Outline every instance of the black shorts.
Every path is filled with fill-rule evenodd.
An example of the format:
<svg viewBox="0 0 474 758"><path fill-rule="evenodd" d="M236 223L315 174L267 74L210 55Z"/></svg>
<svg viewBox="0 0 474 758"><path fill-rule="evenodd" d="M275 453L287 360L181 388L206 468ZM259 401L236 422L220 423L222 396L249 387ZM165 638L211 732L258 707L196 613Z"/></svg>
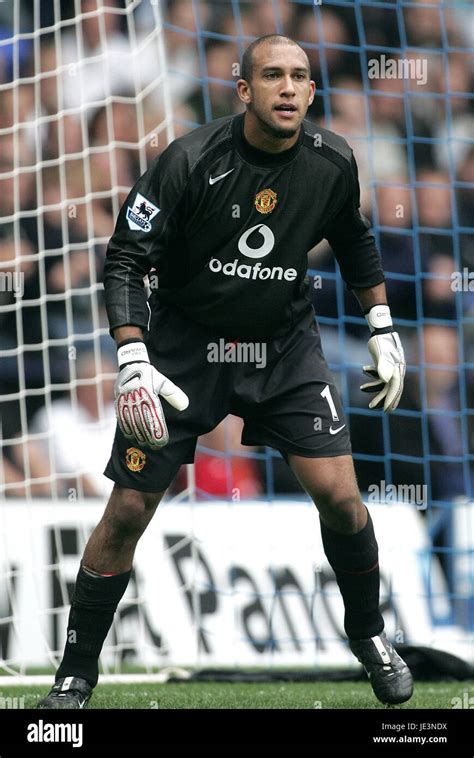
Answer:
<svg viewBox="0 0 474 758"><path fill-rule="evenodd" d="M104 472L106 476L123 487L152 492L166 490L183 463L193 463L197 437L213 430L229 413L244 419L242 438L243 445L269 446L278 450L286 458L291 453L306 457L332 457L351 453L350 437L342 404L331 373L323 356L318 329L311 314L290 333L271 341L254 345L248 341L230 346L230 340L218 336L209 329L191 322L176 310L161 306L152 316L147 346L152 364L187 393L190 402L187 410L179 412L162 400L170 441L162 449L152 449L125 438L117 427L110 459Z"/></svg>

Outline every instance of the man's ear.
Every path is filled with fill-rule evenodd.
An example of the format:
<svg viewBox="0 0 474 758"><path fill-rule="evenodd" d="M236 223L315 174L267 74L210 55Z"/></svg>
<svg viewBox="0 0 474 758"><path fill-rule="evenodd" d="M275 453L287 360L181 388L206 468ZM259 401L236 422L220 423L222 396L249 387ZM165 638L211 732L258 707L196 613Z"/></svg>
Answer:
<svg viewBox="0 0 474 758"><path fill-rule="evenodd" d="M245 105L249 105L252 99L251 96L251 92L249 83L243 79L239 79L236 84L237 89L237 93L240 99Z"/></svg>

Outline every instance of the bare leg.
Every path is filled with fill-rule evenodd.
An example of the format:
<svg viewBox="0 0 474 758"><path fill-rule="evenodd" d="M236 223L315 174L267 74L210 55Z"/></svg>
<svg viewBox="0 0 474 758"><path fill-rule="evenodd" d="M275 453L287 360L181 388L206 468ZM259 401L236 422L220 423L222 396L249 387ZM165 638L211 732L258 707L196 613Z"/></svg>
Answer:
<svg viewBox="0 0 474 758"><path fill-rule="evenodd" d="M290 466L303 487L313 500L319 512L323 524L337 532L348 535L358 532L363 529L367 522L367 511L362 501L356 479L353 463L352 456L346 455L328 458L309 458L293 455L289 455Z"/></svg>
<svg viewBox="0 0 474 758"><path fill-rule="evenodd" d="M82 561L84 566L98 573L121 573L130 570L137 542L145 530L165 492L147 493L121 487L115 485L103 515L97 526L92 533L86 546Z"/></svg>

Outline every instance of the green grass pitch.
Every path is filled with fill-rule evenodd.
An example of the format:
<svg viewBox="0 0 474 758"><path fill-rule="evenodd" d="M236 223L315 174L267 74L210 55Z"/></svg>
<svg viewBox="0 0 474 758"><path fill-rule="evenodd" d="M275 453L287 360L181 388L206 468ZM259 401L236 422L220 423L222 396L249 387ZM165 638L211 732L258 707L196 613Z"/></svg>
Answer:
<svg viewBox="0 0 474 758"><path fill-rule="evenodd" d="M99 684L89 704L89 709L381 709L386 708L374 696L368 683L332 683L328 682L302 683L216 683L185 682L160 684ZM474 697L474 681L464 682L416 682L414 695L409 702L396 707L406 709L453 709L453 698L460 698L461 703L465 692ZM34 708L38 702L48 691L48 686L2 686L0 694L2 698L24 698L19 707Z"/></svg>

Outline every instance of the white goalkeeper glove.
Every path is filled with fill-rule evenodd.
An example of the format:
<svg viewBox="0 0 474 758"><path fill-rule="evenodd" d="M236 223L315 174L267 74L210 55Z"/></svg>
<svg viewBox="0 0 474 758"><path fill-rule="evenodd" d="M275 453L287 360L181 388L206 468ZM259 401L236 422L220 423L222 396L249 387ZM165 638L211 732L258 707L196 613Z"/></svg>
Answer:
<svg viewBox="0 0 474 758"><path fill-rule="evenodd" d="M373 380L359 386L363 392L377 393L368 405L370 409L379 408L383 405L384 411L388 413L394 410L398 405L403 389L406 366L403 348L398 333L394 331L389 307L385 305L374 305L365 316L372 334L368 342L368 349L375 365L363 366L363 371L367 375Z"/></svg>
<svg viewBox="0 0 474 758"><path fill-rule="evenodd" d="M115 383L115 407L118 425L125 437L136 440L140 444L155 448L164 447L170 440L162 406L159 397L160 395L177 410L182 411L188 407L189 400L186 394L165 376L156 370L150 363L146 346L141 340L135 339L119 346L117 352L119 367L119 373Z"/></svg>

